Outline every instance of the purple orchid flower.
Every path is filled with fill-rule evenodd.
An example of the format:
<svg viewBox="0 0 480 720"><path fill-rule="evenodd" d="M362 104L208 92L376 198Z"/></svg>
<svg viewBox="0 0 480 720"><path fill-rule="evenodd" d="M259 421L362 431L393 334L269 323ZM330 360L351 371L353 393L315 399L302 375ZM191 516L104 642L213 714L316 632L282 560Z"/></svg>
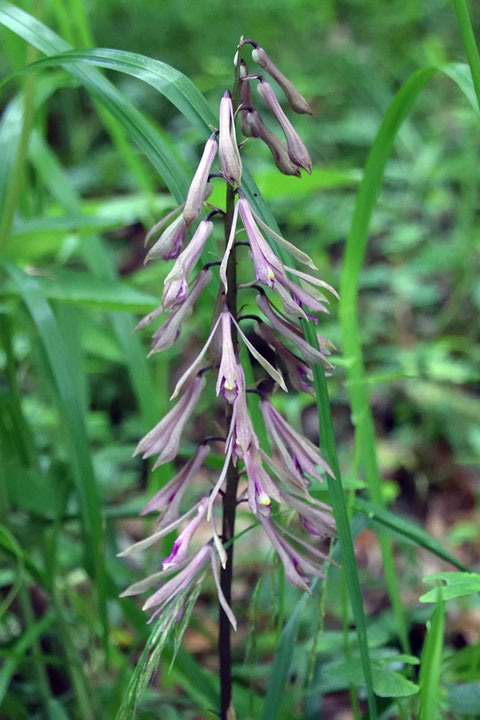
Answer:
<svg viewBox="0 0 480 720"><path fill-rule="evenodd" d="M292 475L309 485L311 484L308 475L321 482L323 479L316 467L320 467L333 478L334 475L329 466L321 456L317 448L302 435L293 429L269 401L262 399L259 404L268 434L279 453L283 463Z"/></svg>
<svg viewBox="0 0 480 720"><path fill-rule="evenodd" d="M231 184L240 184L242 171L242 165L236 139L232 100L230 92L226 91L220 103L219 120L219 130L218 153L221 167L224 178Z"/></svg>
<svg viewBox="0 0 480 720"><path fill-rule="evenodd" d="M164 512L162 519L162 525L168 525L178 519L180 506L184 494L199 471L210 451L209 445L205 443L198 446L196 452L192 457L184 466L166 485L157 492L145 506L141 512L141 515L145 515L155 511Z"/></svg>
<svg viewBox="0 0 480 720"><path fill-rule="evenodd" d="M188 229L201 214L207 190L208 179L211 167L217 152L217 146L216 133L212 133L205 145L201 159L189 189L183 212L183 218L186 226Z"/></svg>
<svg viewBox="0 0 480 720"><path fill-rule="evenodd" d="M261 457L259 453L255 448L252 448L245 453L243 458L248 478L248 504L253 513L257 512L258 506L271 507L271 498L277 502L281 502L279 490L273 480L263 467Z"/></svg>
<svg viewBox="0 0 480 720"><path fill-rule="evenodd" d="M182 215L179 215L164 231L160 237L151 248L145 257L144 264L153 259L160 258L164 260L172 259L177 257L185 240L187 229ZM163 226L165 219L154 226L147 236L146 243L151 235ZM167 218L174 214L170 213ZM178 208L173 212L177 212Z"/></svg>
<svg viewBox="0 0 480 720"><path fill-rule="evenodd" d="M232 340L231 323L231 316L225 304L221 314L222 350L221 359L216 387L216 392L217 396L221 393L228 403L232 404L238 396L239 389L238 364Z"/></svg>
<svg viewBox="0 0 480 720"><path fill-rule="evenodd" d="M198 260L202 252L206 242L213 229L213 223L209 220L202 220L190 242L183 252L178 257L174 266L166 278L164 284L164 290L162 296L162 305L164 309L174 308L181 304L185 299L188 291L188 279L191 272Z"/></svg>
<svg viewBox="0 0 480 720"><path fill-rule="evenodd" d="M211 280L212 276L210 270L202 269L197 275L188 295L184 300L182 304L178 305L163 324L155 331L152 337L152 348L148 356L166 349L172 346L179 336L181 331L182 323L185 318L202 292ZM160 306L143 318L136 326L135 331L148 326L164 311L163 306Z"/></svg>
<svg viewBox="0 0 480 720"><path fill-rule="evenodd" d="M275 351L277 355L284 363L287 368L288 377L293 388L300 392L305 392L312 395L314 394L313 377L313 371L309 364L286 348L276 336L270 327L261 320L256 326L256 331Z"/></svg>
<svg viewBox="0 0 480 720"><path fill-rule="evenodd" d="M314 555L319 555L316 549L292 535L272 521L271 516L266 516L261 513L257 513L257 517L272 545L278 554L284 567L286 578L289 583L302 590L310 593L310 581L307 575L312 575L324 578L324 575L318 566L311 562L293 545L284 538L282 533L284 532L289 535L297 542L303 546ZM327 557L322 553L322 560Z"/></svg>
<svg viewBox="0 0 480 720"><path fill-rule="evenodd" d="M256 224L249 204L245 196L240 195L237 203L239 208L240 215L249 241L251 255L255 270L257 281L271 288L274 288L274 281L278 274L282 274L282 264L261 234Z"/></svg>
<svg viewBox="0 0 480 720"><path fill-rule="evenodd" d="M291 81L286 78L271 60L265 50L261 46L256 46L252 51L252 59L258 64L276 81L283 91L291 108L296 112L300 114L312 114L312 111L307 101L295 87Z"/></svg>
<svg viewBox="0 0 480 720"><path fill-rule="evenodd" d="M259 113L252 108L250 111L243 111L246 115L242 129L245 135L244 127L246 129L249 136L261 139L267 146L271 152L276 166L284 175L300 177L300 168L290 158L287 145L276 136L264 123ZM242 87L249 87L249 83L243 82Z"/></svg>
<svg viewBox="0 0 480 720"><path fill-rule="evenodd" d="M260 78L260 82L257 86L258 93L272 113L280 125L284 133L287 144L288 152L290 158L293 163L304 168L310 175L312 170L312 163L309 155L307 149L281 107L270 84L264 78Z"/></svg>
<svg viewBox="0 0 480 720"><path fill-rule="evenodd" d="M217 563L217 559L213 549L211 543L207 543L193 556L189 563L178 572L175 577L168 581L145 602L142 609L144 610L156 608L149 622L159 615L167 606L177 599L181 599L181 594L187 592L197 574L210 562L220 604L232 625L235 630L237 626L235 617L225 597L220 585ZM182 606L180 605L180 613Z"/></svg>
<svg viewBox="0 0 480 720"><path fill-rule="evenodd" d="M174 459L177 455L183 430L195 408L206 381L203 376L197 376L190 384L173 409L139 442L133 456L143 452L142 458L145 459L159 453L153 469Z"/></svg>
<svg viewBox="0 0 480 720"><path fill-rule="evenodd" d="M322 336L317 336L319 340L320 349L316 349L305 340L300 327L289 319L272 304L265 294L258 294L256 300L257 304L259 308L270 321L273 327L294 344L302 353L306 360L313 363L321 362L328 367L332 367L326 357L329 354L328 347L333 345L327 339Z"/></svg>
<svg viewBox="0 0 480 720"><path fill-rule="evenodd" d="M246 453L252 447L259 448L259 442L250 419L247 406L245 388L245 378L242 366L237 361L237 384L238 392L233 404L233 409L229 432L226 444L226 450L230 449L235 460L238 458L243 459Z"/></svg>
<svg viewBox="0 0 480 720"><path fill-rule="evenodd" d="M204 518L207 510L208 497L205 497L198 503L196 516L190 521L186 527L175 540L170 555L162 561L162 568L165 569L175 566L183 562L187 557L190 541Z"/></svg>

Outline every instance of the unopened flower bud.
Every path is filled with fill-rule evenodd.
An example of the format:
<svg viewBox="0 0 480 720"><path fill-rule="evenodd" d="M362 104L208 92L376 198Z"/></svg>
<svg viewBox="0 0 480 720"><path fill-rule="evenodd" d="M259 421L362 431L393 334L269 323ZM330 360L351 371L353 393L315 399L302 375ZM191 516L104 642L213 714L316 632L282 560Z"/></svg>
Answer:
<svg viewBox="0 0 480 720"><path fill-rule="evenodd" d="M176 258L179 254L186 235L186 228L182 213L165 229L160 237L151 248L145 258L144 264L153 259L159 258L166 260Z"/></svg>
<svg viewBox="0 0 480 720"><path fill-rule="evenodd" d="M240 82L240 93L241 105L247 109L241 110L241 128L242 134L246 137L252 137L252 132L250 126L247 120L249 109L253 107L253 102L250 84L249 82ZM239 71L240 79L246 77L248 74L248 69L244 60L242 58Z"/></svg>
<svg viewBox="0 0 480 720"><path fill-rule="evenodd" d="M290 159L287 147L263 122L258 112L254 110L247 113L246 124L250 135L263 140L270 150L273 156L275 164L280 171L286 175L292 175L300 177L300 168Z"/></svg>
<svg viewBox="0 0 480 720"><path fill-rule="evenodd" d="M284 76L271 60L263 48L256 46L252 52L252 58L258 64L277 82L284 92L290 106L294 111L300 114L312 114L312 110L306 100L290 81Z"/></svg>
<svg viewBox="0 0 480 720"><path fill-rule="evenodd" d="M226 91L220 103L219 122L219 136L218 153L222 172L226 180L231 184L240 184L242 171L242 165L236 139L232 101L230 92Z"/></svg>
<svg viewBox="0 0 480 720"><path fill-rule="evenodd" d="M210 170L217 152L217 148L216 133L213 133L207 141L199 164L189 189L183 213L183 218L187 229L200 216L205 198Z"/></svg>
<svg viewBox="0 0 480 720"><path fill-rule="evenodd" d="M257 87L258 93L269 108L281 126L284 133L287 144L288 154L293 163L304 168L311 175L312 165L311 160L307 150L301 139L281 107L270 84L266 81L263 78Z"/></svg>

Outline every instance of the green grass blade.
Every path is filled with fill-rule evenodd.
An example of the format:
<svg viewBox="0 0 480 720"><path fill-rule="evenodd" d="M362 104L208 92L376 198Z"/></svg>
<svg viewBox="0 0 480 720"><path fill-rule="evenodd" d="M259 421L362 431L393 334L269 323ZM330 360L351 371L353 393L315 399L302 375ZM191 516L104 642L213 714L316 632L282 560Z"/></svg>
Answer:
<svg viewBox="0 0 480 720"><path fill-rule="evenodd" d="M202 134L209 129L205 119L212 114L210 109L204 97L187 77L172 67L158 60L140 54L109 48L97 48L89 50L73 50L50 56L32 63L21 71L5 79L2 84L9 82L12 78L29 71L44 67L65 66L73 65L79 68L86 64L124 73L140 79L153 87L168 99Z"/></svg>
<svg viewBox="0 0 480 720"><path fill-rule="evenodd" d="M92 466L89 443L81 401L76 392L76 384L71 382L67 353L52 310L48 302L42 294L34 278L27 275L6 259L0 262L11 278L18 286L23 299L35 325L46 355L58 393L60 410L66 427L74 479L82 510L82 523L89 560L90 571L95 579L99 606L99 612L103 628L103 638L106 648L108 645L108 625L106 609L106 579L103 552L103 534L100 502Z"/></svg>
<svg viewBox="0 0 480 720"><path fill-rule="evenodd" d="M374 720L377 716L372 674L369 654L366 622L350 524L345 499L336 449L333 425L329 398L324 369L316 363L313 367L319 422L320 447L335 476L334 478L328 478L328 491L334 514L341 552L342 563L345 570L347 581L347 587L358 638L360 657L367 693L370 719ZM314 347L319 347L315 328L312 323L302 321L305 337Z"/></svg>
<svg viewBox="0 0 480 720"><path fill-rule="evenodd" d="M479 110L480 110L480 59L469 14L466 0L453 0L453 2L464 46L468 61Z"/></svg>
<svg viewBox="0 0 480 720"><path fill-rule="evenodd" d="M427 635L421 659L419 682L420 687L419 720L437 720L440 689L440 669L443 645L445 624L445 602L441 599L441 588L439 588L439 600L428 625Z"/></svg>
<svg viewBox="0 0 480 720"><path fill-rule="evenodd" d="M18 664L22 661L27 650L36 642L52 623L54 619L53 613L47 613L38 621L28 628L17 641L14 646L12 654L5 660L0 671L0 705L1 705L10 682Z"/></svg>

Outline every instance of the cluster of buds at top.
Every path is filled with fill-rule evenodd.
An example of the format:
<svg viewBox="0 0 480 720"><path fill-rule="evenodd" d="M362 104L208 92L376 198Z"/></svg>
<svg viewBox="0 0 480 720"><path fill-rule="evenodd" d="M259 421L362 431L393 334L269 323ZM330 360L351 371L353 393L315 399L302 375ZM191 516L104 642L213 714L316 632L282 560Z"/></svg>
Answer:
<svg viewBox="0 0 480 720"><path fill-rule="evenodd" d="M178 528L180 532L169 555L162 561L162 570L129 588L125 595L156 588L143 607L154 611L152 617L164 612L179 618L193 581L207 566L211 566L221 605L234 627L236 620L220 588L218 563L225 567L226 551L216 524L216 512L231 465L235 466L242 480L236 502L245 500L283 563L287 580L294 586L309 592L312 576L322 576L322 563L329 558L315 543L336 533L330 509L311 495L311 487L332 472L316 447L282 417L269 397L255 388L248 388L239 354L242 343L271 379L268 387L312 392L312 364L319 363L328 371L332 343L318 334L318 348L308 343L301 330L300 319L318 323L317 313L328 313L328 294L337 295L329 285L312 274L284 265L274 250L279 245L297 261L315 271L313 259L266 224L255 211L242 190L242 165L236 133L236 115L240 111L243 134L262 139L272 152L277 168L289 175L300 175L300 167L311 172L311 161L306 148L281 107L270 84L262 74L249 74L245 61L240 59L242 46L253 44L252 59L279 84L294 112L311 113L308 103L272 62L265 51L252 41L242 41L236 57L240 104L234 108L229 90L220 101L219 126L208 139L184 203L148 232L147 241L159 234L146 259L176 260L165 280L161 306L142 319L136 328L145 328L165 312L164 320L153 334L151 354L170 348L180 334L184 318L191 313L199 297L212 282L214 267L218 273L220 288L208 336L200 352L178 381L171 399L176 401L171 410L139 443L135 454L156 458L154 468L176 459L184 430L195 411L204 387L213 373L216 392L230 407L225 438L206 439L177 474L147 504L142 513L160 513L160 519L150 536L127 549L122 555L148 547ZM259 314L236 317L229 300L232 290L229 269L238 232L244 230L252 265L250 281L240 286L255 293ZM197 494L196 483L213 442L223 442L225 463L213 487ZM228 242L217 262L208 262L192 277L217 219L228 217ZM234 203L230 215L208 203L212 177L222 177L226 183ZM252 102L251 81L258 81L258 94L278 122L285 136L285 143L266 127ZM269 454L261 444L249 414L247 396L249 392L260 394L259 406L271 448ZM284 508L295 512L310 541L290 531L278 521ZM248 319L255 321L254 330L276 358L272 364L240 327ZM193 554L189 548L200 527L207 528L207 541ZM185 495L197 495L189 508L181 508ZM219 171L213 167L218 156Z"/></svg>

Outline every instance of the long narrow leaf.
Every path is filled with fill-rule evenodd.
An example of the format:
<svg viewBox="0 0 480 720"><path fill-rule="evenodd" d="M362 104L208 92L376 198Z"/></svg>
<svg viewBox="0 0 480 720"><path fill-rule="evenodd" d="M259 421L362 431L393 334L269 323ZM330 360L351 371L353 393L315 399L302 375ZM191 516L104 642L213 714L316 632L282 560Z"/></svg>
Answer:
<svg viewBox="0 0 480 720"><path fill-rule="evenodd" d="M186 174L167 144L146 119L123 94L96 69L89 66L76 64L70 68L71 74L87 88L94 98L100 102L121 124L163 178L175 198L180 202L186 193L188 187ZM14 32L46 55L53 55L71 50L68 44L51 30L27 13L7 2L0 2L0 23Z"/></svg>

